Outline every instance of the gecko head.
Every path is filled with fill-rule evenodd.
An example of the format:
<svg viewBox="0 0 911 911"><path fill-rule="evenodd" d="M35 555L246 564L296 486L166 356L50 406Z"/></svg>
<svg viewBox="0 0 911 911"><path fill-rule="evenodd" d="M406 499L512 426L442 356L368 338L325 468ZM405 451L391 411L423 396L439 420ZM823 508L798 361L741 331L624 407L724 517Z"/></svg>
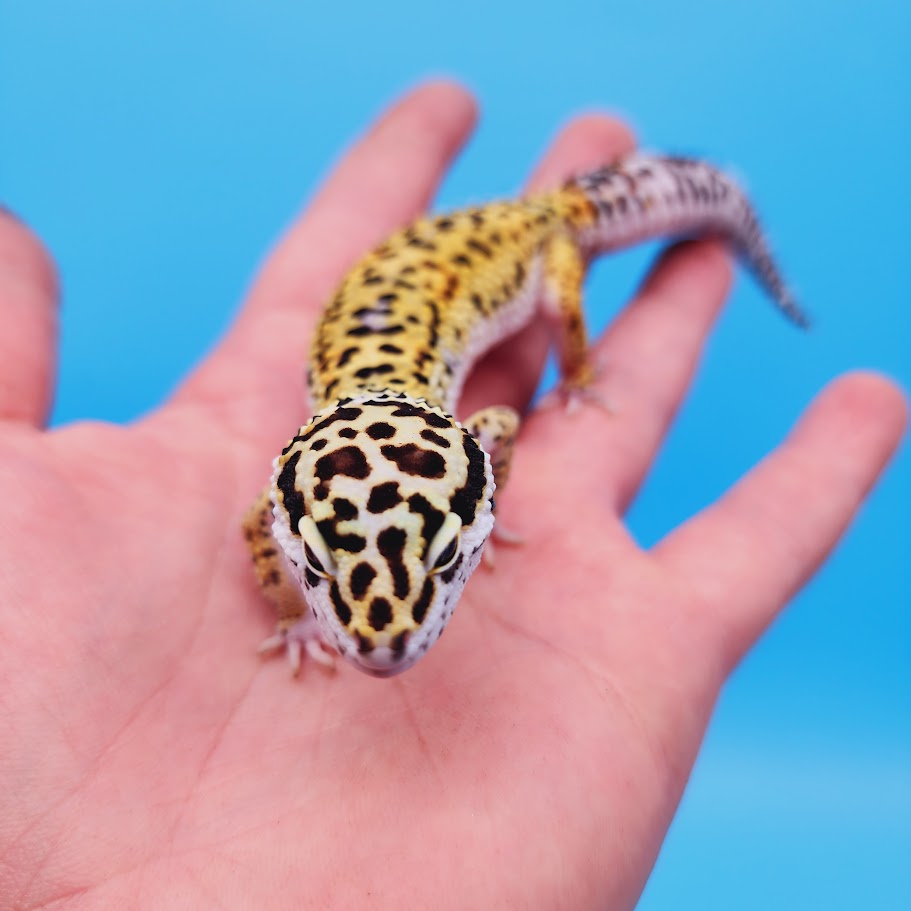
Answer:
<svg viewBox="0 0 911 911"><path fill-rule="evenodd" d="M440 636L468 579L480 560L482 548L493 526L492 501L494 486L489 459L476 440L449 415L419 398L378 391L338 402L314 416L276 460L272 492L275 520L273 532L298 574L303 592L327 640L356 667L375 676L391 676L412 666Z"/></svg>

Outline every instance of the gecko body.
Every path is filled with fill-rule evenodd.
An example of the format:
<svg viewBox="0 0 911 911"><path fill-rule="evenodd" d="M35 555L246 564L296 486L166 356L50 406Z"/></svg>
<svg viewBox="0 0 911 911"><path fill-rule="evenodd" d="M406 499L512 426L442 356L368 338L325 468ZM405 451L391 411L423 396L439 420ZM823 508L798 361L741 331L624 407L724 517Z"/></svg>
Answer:
<svg viewBox="0 0 911 911"><path fill-rule="evenodd" d="M728 176L702 161L639 154L571 181L554 192L418 220L367 254L346 276L317 326L307 373L314 414L275 460L272 481L245 518L245 530L260 582L278 612L278 632L263 644L266 649L286 647L296 671L303 651L329 664L327 647L374 676L388 676L409 668L439 638L494 528L493 493L505 483L520 416L505 405L486 408L461 423L454 416L463 383L480 355L542 314L552 323L564 387L572 394L583 392L593 378L582 313L582 285L589 260L598 254L656 236L716 234L726 239L788 318L803 326L805 319L788 292L771 257L748 199Z"/></svg>

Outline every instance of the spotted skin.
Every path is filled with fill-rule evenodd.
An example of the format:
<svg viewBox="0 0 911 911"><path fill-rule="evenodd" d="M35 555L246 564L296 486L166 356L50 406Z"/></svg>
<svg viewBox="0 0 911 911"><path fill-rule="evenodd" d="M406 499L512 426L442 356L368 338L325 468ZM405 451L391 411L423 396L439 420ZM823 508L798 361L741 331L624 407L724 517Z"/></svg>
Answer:
<svg viewBox="0 0 911 911"><path fill-rule="evenodd" d="M506 482L520 420L514 409L494 405L460 423L453 417L465 377L481 354L541 313L552 323L563 383L570 392L583 393L594 378L582 311L582 285L589 260L600 253L656 236L714 234L726 239L788 318L802 326L807 322L783 284L763 238L750 203L729 177L702 161L640 154L570 181L562 189L515 202L503 202L416 221L370 252L350 271L326 307L315 333L307 377L315 413L275 460L272 482L248 514L243 527L263 590L276 607L279 629L268 646L287 646L297 671L302 646L318 659L328 647L367 673L386 677L412 666L440 636L494 527L493 492Z"/></svg>

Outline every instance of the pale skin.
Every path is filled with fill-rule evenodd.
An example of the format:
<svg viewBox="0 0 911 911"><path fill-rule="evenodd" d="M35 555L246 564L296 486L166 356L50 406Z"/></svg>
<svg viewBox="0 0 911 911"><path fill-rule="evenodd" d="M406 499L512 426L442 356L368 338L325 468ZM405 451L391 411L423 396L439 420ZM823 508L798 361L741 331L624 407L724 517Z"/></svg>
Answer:
<svg viewBox="0 0 911 911"><path fill-rule="evenodd" d="M904 398L888 380L864 373L841 377L820 393L785 441L725 495L646 552L636 546L621 521L687 388L730 281L729 259L713 242L681 246L661 259L640 293L596 344L604 369L596 387L615 408L541 409L525 422L501 510L505 523L526 538L523 547L499 547L495 572L476 572L444 637L413 670L387 681L344 667L332 674L310 662L295 681L282 661L258 659L254 647L272 628L239 533L239 519L268 476L270 461L306 415L300 365L317 312L346 268L368 247L424 209L475 118L473 103L461 88L439 82L421 87L398 103L355 145L269 259L232 331L167 404L128 427L83 422L47 432L44 425L53 386L56 290L53 269L37 240L13 218L0 215L0 783L0 906L21 908L443 908L628 909L635 906L677 805L721 685L733 667L835 544L895 448L905 425ZM611 118L591 114L568 125L546 154L529 185L541 189L633 148L629 130ZM466 395L463 414L491 401L525 408L540 368L545 336L537 326L483 364Z"/></svg>

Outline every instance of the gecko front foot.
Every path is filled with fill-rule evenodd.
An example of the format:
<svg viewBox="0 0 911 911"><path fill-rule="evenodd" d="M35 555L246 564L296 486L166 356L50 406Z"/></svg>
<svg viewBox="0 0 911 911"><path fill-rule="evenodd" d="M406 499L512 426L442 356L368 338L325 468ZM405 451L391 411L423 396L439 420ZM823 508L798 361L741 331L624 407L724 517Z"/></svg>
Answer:
<svg viewBox="0 0 911 911"><path fill-rule="evenodd" d="M285 648L293 676L299 676L304 651L313 660L331 670L335 669L336 652L325 642L313 612L309 611L302 618L289 625L279 624L275 634L264 640L256 650L263 655L270 654Z"/></svg>
<svg viewBox="0 0 911 911"><path fill-rule="evenodd" d="M485 545L482 557L483 564L487 570L494 570L496 565L495 558L495 553L499 548L500 544L511 546L522 546L525 542L524 536L506 527L497 519L491 534Z"/></svg>

